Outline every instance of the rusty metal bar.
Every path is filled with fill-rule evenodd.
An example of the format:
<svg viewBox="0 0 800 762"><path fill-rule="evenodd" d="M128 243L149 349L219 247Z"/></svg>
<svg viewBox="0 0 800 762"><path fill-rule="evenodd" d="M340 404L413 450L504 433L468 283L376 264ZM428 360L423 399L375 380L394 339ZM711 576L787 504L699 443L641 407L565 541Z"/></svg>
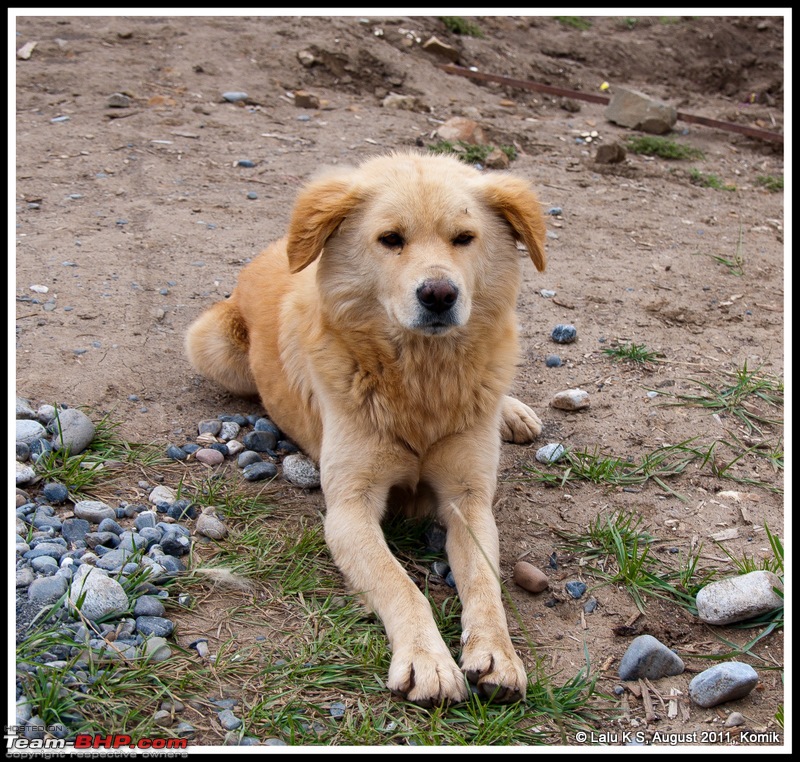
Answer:
<svg viewBox="0 0 800 762"><path fill-rule="evenodd" d="M439 68L448 73L485 82L494 82L512 87L581 100L606 105L611 100L607 97L539 83L479 72L451 64L438 64ZM780 143L784 142L783 134L757 128L684 113L677 111L677 118L682 121L738 133L768 141Z"/></svg>

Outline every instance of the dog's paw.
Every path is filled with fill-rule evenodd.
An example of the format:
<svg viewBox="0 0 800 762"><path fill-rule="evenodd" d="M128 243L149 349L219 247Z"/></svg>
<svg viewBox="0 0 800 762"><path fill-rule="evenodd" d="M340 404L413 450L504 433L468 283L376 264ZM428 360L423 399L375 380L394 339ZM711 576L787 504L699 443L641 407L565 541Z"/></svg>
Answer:
<svg viewBox="0 0 800 762"><path fill-rule="evenodd" d="M442 643L442 653L425 650L413 647L398 650L393 656L389 671L388 686L392 692L401 696L412 702L424 707L461 702L467 699L469 690L462 672Z"/></svg>
<svg viewBox="0 0 800 762"><path fill-rule="evenodd" d="M503 401L501 416L501 426L500 431L502 440L518 444L529 443L539 436L542 428L542 422L533 410L525 404L510 396L506 396Z"/></svg>
<svg viewBox="0 0 800 762"><path fill-rule="evenodd" d="M526 694L527 676L523 663L514 650L507 635L503 634L495 637L474 635L466 637L460 662L462 669L470 683L477 684L481 696L492 701L500 703L511 703L524 699Z"/></svg>

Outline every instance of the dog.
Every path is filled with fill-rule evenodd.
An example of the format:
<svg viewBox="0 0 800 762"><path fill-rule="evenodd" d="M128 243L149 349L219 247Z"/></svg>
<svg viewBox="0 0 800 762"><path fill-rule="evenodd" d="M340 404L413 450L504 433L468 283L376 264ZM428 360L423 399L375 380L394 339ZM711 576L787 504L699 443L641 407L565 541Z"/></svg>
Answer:
<svg viewBox="0 0 800 762"><path fill-rule="evenodd" d="M502 439L526 444L540 434L541 421L527 405L507 395L519 359L515 310L524 258L516 245L522 243L537 270L545 269L545 223L536 195L527 182L506 173L483 173L451 156L398 152L369 159L356 168L330 170L308 183L298 194L286 237L270 246L243 269L231 297L207 309L188 329L186 347L191 364L200 373L237 395L258 395L272 420L319 465L326 508L324 531L329 551L349 586L382 619L392 651L387 685L394 693L423 706L464 701L474 683L482 696L505 703L525 698L527 673L511 642L501 595L498 534L492 511ZM462 604L460 669L437 629L429 603L388 548L381 525L390 503L403 503L412 512L429 506L446 529L446 551Z"/></svg>

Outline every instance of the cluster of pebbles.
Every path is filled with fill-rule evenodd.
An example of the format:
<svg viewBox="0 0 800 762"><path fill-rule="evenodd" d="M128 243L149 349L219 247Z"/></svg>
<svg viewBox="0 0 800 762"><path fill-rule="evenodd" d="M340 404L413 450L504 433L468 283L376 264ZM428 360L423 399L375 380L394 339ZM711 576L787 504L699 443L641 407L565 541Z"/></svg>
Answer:
<svg viewBox="0 0 800 762"><path fill-rule="evenodd" d="M97 433L94 423L81 409L43 405L34 410L29 401L18 397L16 407L16 589L17 641L22 642L32 632L48 629L57 633L44 649L32 656L29 652L17 664L17 723L24 737L35 739L53 736L66 739L84 720L78 708L64 713L61 723L45 725L33 700L25 695L26 686L46 675L59 675L65 690L89 695L102 672L121 673L133 662L163 662L172 656L170 640L175 627L167 608L192 604L187 593L172 597L166 583L186 569L186 558L197 535L221 541L228 533L223 518L211 506L202 509L166 486L138 482L147 495L146 502L111 505L98 500L70 500L69 484L44 482L37 475L36 462L51 450L77 456L89 447ZM235 455L247 481L276 478L279 464L285 479L304 488L319 487L319 471L264 417L222 416L218 420L199 423L197 443L168 447L167 456L212 467ZM250 745L258 740L241 734L242 723L224 699L208 697L218 711L217 722L232 735L228 742ZM167 701L158 711L156 721L179 737L194 738L195 727L180 718L181 704ZM203 642L197 641L198 658L213 658L201 653Z"/></svg>

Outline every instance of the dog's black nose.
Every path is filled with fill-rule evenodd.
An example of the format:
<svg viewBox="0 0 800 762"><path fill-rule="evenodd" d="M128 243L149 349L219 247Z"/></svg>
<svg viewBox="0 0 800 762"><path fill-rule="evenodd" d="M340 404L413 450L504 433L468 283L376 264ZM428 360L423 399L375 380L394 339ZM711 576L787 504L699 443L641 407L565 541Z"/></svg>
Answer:
<svg viewBox="0 0 800 762"><path fill-rule="evenodd" d="M425 281L417 290L417 298L421 305L427 310L436 314L441 314L451 309L455 304L458 298L459 292L455 284L448 280L442 279Z"/></svg>

